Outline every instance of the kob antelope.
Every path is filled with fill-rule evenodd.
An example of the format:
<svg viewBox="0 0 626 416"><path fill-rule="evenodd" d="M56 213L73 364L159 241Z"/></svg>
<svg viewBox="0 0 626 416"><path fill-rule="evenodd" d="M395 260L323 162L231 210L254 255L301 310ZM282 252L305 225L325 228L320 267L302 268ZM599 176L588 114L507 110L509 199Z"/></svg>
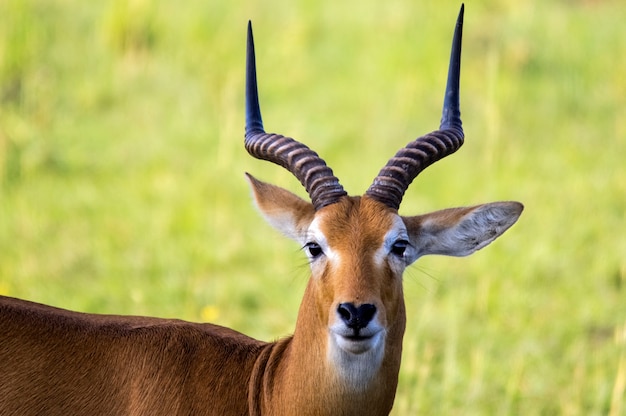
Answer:
<svg viewBox="0 0 626 416"><path fill-rule="evenodd" d="M393 405L398 379L406 317L402 283L403 270L424 254L465 256L489 244L515 222L524 208L518 202L499 202L464 208L454 208L408 218L397 213L402 197L412 180L427 166L459 149L464 138L460 117L459 84L463 7L455 29L440 128L409 143L387 162L363 196L349 197L324 161L308 147L290 138L264 131L259 107L252 30L248 25L245 147L252 156L282 165L299 179L312 199L310 203L283 189L247 176L258 208L273 226L305 247L312 273L303 297L293 335L270 344L220 326L154 318L101 315L77 313L7 297L0 299L0 414L5 415L317 415L388 415Z"/></svg>

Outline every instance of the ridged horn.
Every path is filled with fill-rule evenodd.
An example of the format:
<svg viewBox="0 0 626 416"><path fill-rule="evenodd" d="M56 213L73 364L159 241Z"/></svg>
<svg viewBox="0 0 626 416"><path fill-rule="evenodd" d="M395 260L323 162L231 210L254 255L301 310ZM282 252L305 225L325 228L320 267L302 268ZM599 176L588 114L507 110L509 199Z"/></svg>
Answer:
<svg viewBox="0 0 626 416"><path fill-rule="evenodd" d="M460 148L464 140L464 136L460 114L459 87L461 54L462 32L464 9L462 4L457 20L453 38L441 123L439 129L416 139L395 154L379 173L366 193L370 197L383 203L392 208L397 210L408 187L418 174L433 163L453 153Z"/></svg>
<svg viewBox="0 0 626 416"><path fill-rule="evenodd" d="M268 134L264 130L259 103L256 73L255 55L251 21L249 22L247 36L246 77L246 93L245 97L246 107L245 148L255 158L271 161L283 167L293 174L302 184L308 193L316 210L336 202L347 194L323 159L316 153L304 144L298 142L292 138L272 133Z"/></svg>

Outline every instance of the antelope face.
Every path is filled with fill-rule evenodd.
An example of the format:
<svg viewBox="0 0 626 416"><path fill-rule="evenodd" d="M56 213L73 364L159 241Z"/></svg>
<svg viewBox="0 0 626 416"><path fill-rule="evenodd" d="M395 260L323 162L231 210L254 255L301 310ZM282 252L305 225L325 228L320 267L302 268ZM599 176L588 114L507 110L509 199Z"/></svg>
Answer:
<svg viewBox="0 0 626 416"><path fill-rule="evenodd" d="M327 325L330 345L341 352L356 355L374 351L374 355L383 353L385 340L390 323L395 323L398 311L402 309L402 274L407 264L405 254L409 239L406 228L400 217L382 204L369 198L346 198L320 211L309 227L305 237L304 246L311 264L313 284L320 306L320 319Z"/></svg>

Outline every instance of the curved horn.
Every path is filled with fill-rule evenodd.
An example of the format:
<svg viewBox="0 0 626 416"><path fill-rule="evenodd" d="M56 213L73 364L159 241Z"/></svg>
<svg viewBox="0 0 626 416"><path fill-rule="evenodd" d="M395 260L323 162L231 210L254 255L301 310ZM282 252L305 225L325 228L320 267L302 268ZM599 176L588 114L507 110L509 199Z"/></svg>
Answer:
<svg viewBox="0 0 626 416"><path fill-rule="evenodd" d="M457 21L454 34L441 122L439 130L434 131L411 142L396 154L379 173L365 194L395 209L399 208L403 195L415 177L423 170L435 162L453 153L460 148L463 143L464 137L460 115L459 88L462 32L464 8L462 4Z"/></svg>
<svg viewBox="0 0 626 416"><path fill-rule="evenodd" d="M342 197L347 195L332 171L316 153L305 145L291 138L276 134L269 134L264 131L258 97L254 46L251 22L248 22L246 73L246 112L245 145L248 152L254 157L275 163L287 169L300 181L307 191L316 210L336 202Z"/></svg>

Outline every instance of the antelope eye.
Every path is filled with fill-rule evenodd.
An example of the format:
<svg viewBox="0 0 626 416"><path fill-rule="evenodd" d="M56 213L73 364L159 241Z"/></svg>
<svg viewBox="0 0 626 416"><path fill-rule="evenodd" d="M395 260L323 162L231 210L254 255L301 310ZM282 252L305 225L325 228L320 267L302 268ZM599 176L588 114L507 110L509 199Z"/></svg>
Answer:
<svg viewBox="0 0 626 416"><path fill-rule="evenodd" d="M405 240L396 240L398 241L394 242L391 248L391 253L399 257L403 257L407 247L409 246L409 242Z"/></svg>
<svg viewBox="0 0 626 416"><path fill-rule="evenodd" d="M309 254L312 258L316 258L323 254L323 251L319 244L318 244L314 242L309 242L305 244L305 248L308 252Z"/></svg>

